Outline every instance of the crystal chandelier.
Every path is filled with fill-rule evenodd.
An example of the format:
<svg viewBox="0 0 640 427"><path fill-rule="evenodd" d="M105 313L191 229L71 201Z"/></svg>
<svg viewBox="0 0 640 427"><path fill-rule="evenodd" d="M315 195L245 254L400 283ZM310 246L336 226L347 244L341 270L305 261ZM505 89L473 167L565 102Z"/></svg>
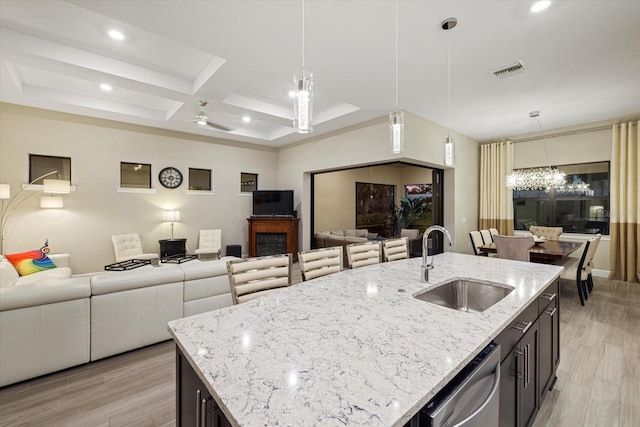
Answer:
<svg viewBox="0 0 640 427"><path fill-rule="evenodd" d="M590 188L590 184L583 182L578 182L574 183L566 184L561 186L556 189L557 194L565 196L594 196L594 190Z"/></svg>
<svg viewBox="0 0 640 427"><path fill-rule="evenodd" d="M506 185L514 191L523 190L543 190L548 191L553 188L557 189L566 185L566 174L556 168L553 168L550 166L514 170L506 177ZM546 144L546 139L540 122L538 119L539 115L539 111L533 111L528 115L535 120L539 126L542 136L547 162L549 165L549 159Z"/></svg>

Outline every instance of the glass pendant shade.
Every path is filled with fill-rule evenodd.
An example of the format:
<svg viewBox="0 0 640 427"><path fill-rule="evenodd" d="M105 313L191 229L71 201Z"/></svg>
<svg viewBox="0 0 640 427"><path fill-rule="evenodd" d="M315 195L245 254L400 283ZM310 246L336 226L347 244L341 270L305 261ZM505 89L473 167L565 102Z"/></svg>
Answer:
<svg viewBox="0 0 640 427"><path fill-rule="evenodd" d="M447 166L454 166L454 139L451 135L447 135L444 140L444 164Z"/></svg>
<svg viewBox="0 0 640 427"><path fill-rule="evenodd" d="M59 196L42 196L40 202L40 207L43 208L63 208L64 206L63 201L63 197Z"/></svg>
<svg viewBox="0 0 640 427"><path fill-rule="evenodd" d="M391 149L392 153L397 154L401 153L404 149L404 110L396 110L391 112L389 116L390 134L390 139Z"/></svg>
<svg viewBox="0 0 640 427"><path fill-rule="evenodd" d="M294 126L298 133L311 133L313 130L312 118L313 112L313 76L311 72L307 71L302 71L294 73L294 86L295 90L294 101Z"/></svg>

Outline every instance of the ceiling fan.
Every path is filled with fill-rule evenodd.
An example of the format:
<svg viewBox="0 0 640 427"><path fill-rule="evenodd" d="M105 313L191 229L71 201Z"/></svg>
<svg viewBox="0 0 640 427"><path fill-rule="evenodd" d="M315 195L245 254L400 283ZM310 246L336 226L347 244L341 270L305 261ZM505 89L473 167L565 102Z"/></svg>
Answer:
<svg viewBox="0 0 640 427"><path fill-rule="evenodd" d="M191 120L188 122L194 122L202 126L209 126L216 129L224 131L231 131L232 129L222 125L215 123L209 121L208 117L205 112L204 109L208 102L205 100L201 100L197 102L201 106L200 110L196 116L195 120Z"/></svg>

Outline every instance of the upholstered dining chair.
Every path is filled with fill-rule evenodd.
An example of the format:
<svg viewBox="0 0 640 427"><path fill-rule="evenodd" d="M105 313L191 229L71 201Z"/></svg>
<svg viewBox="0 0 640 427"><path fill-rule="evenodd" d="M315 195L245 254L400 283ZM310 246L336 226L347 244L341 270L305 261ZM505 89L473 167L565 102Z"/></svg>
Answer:
<svg viewBox="0 0 640 427"><path fill-rule="evenodd" d="M493 239L491 234L490 231L485 229L486 230L480 230L480 233L482 237L484 244L488 244L493 242Z"/></svg>
<svg viewBox="0 0 640 427"><path fill-rule="evenodd" d="M350 269L362 267L368 265L376 264L380 263L381 253L381 247L380 242L365 242L363 243L355 243L347 245L346 246L348 266Z"/></svg>
<svg viewBox="0 0 640 427"><path fill-rule="evenodd" d="M566 280L575 281L582 306L584 306L587 299L588 301L588 293L592 288L592 280L591 271L592 269L589 265L592 261L598 246L601 235L597 235L585 243L583 250L580 258L567 257L553 263L564 267L564 270L561 274L560 278Z"/></svg>
<svg viewBox="0 0 640 427"><path fill-rule="evenodd" d="M493 236L498 235L500 234L498 230L495 228L489 228L489 231L491 235L491 236L493 240Z"/></svg>
<svg viewBox="0 0 640 427"><path fill-rule="evenodd" d="M111 236L114 249L115 259L118 262L134 259L156 259L160 256L156 253L143 253L142 244L140 237L138 233L114 235Z"/></svg>
<svg viewBox="0 0 640 427"><path fill-rule="evenodd" d="M593 255L588 262L587 266L588 278L587 283L589 294L593 289L594 284L593 282L592 271L595 266L593 259L597 250L602 234L596 234L592 244L593 246Z"/></svg>
<svg viewBox="0 0 640 427"><path fill-rule="evenodd" d="M533 236L506 236L496 235L494 238L498 258L509 259L523 261L530 261L530 257L529 252L530 248L534 246L535 242Z"/></svg>
<svg viewBox="0 0 640 427"><path fill-rule="evenodd" d="M484 245L484 244L480 231L474 230L469 233L470 238L475 255L485 255L484 253L480 252L479 247Z"/></svg>
<svg viewBox="0 0 640 427"><path fill-rule="evenodd" d="M407 237L399 237L401 238L389 239L382 241L383 257L384 262L387 262L396 260L409 258L409 245Z"/></svg>
<svg viewBox="0 0 640 427"><path fill-rule="evenodd" d="M199 237L199 246L194 252L199 258L207 258L215 256L219 259L221 250L221 229L212 229L210 230L200 230Z"/></svg>
<svg viewBox="0 0 640 427"><path fill-rule="evenodd" d="M231 293L234 304L240 304L265 295L274 290L279 288L288 287L291 283L291 275L292 259L290 254L279 255L241 259L227 261L227 268Z"/></svg>
<svg viewBox="0 0 640 427"><path fill-rule="evenodd" d="M556 227L538 226L532 225L529 229L530 233L531 233L535 236L539 237L543 237L547 240L552 240L557 241L562 233L563 231L563 227Z"/></svg>
<svg viewBox="0 0 640 427"><path fill-rule="evenodd" d="M298 256L299 266L303 281L306 281L318 277L339 272L342 270L343 250L343 246L333 246L335 247L322 248L298 252Z"/></svg>

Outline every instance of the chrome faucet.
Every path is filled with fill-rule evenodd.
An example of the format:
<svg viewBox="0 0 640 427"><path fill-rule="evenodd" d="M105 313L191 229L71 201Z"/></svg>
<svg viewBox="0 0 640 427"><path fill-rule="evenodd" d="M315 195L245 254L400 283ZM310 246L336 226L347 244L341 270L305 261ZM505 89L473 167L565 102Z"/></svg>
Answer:
<svg viewBox="0 0 640 427"><path fill-rule="evenodd" d="M422 248L422 252L423 260L421 268L421 282L428 282L429 278L429 270L433 269L433 255L430 263L428 263L428 237L432 231L439 231L443 233L448 239L450 248L450 253L453 249L453 246L451 237L449 231L445 228L439 225L433 225L426 229L423 235Z"/></svg>

